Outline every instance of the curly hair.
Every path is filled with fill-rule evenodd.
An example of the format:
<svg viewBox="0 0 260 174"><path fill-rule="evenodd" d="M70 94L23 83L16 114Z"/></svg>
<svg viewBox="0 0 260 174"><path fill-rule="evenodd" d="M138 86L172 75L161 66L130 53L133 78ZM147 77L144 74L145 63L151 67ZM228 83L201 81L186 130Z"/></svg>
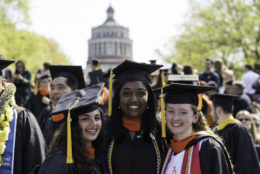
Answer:
<svg viewBox="0 0 260 174"><path fill-rule="evenodd" d="M82 130L79 125L78 122L78 117L72 114L72 120L71 125L72 147L72 152L75 166L77 173L82 174L92 174L94 170L91 168L94 167L93 162L86 156L84 144L82 136L78 136L82 134ZM62 151L65 155L66 154L67 144L67 122L65 121L61 126L55 133L52 140L48 153L49 154L51 154L58 151ZM93 141L92 144L95 149L95 159L99 159L100 161L101 168L102 174L105 170L105 169L104 163L105 165L103 154L104 154L103 149L104 142L103 135L103 126L102 126L99 134L96 140ZM98 110L100 111L101 115L102 123L103 121L103 111L99 108Z"/></svg>
<svg viewBox="0 0 260 174"><path fill-rule="evenodd" d="M120 104L120 90L123 86L123 84L122 84L115 89L115 93L113 98L112 109L112 115L110 121L109 119L107 134L108 132L108 137L111 141L111 139L115 139L115 141L121 141L123 137L123 132L122 130L124 129L122 123L122 110L119 108ZM148 97L147 108L144 112L142 116L141 127L144 137L146 140L150 140L149 135L151 133L155 133L156 117L156 104L154 95L151 86L147 83L142 82L145 86L148 92Z"/></svg>

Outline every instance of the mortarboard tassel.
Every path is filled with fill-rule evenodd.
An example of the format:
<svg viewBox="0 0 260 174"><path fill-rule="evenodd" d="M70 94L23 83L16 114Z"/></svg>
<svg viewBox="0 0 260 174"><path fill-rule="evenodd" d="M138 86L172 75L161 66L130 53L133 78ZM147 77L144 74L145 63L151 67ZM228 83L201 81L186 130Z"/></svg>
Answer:
<svg viewBox="0 0 260 174"><path fill-rule="evenodd" d="M100 66L100 60L96 60L98 61L97 65L96 70L99 70Z"/></svg>
<svg viewBox="0 0 260 174"><path fill-rule="evenodd" d="M67 124L67 156L66 163L68 164L72 164L74 162L72 154L72 147L71 132L71 116L70 112L72 108L73 109L76 106L79 101L79 98L77 98L73 104L69 109L68 111Z"/></svg>
<svg viewBox="0 0 260 174"><path fill-rule="evenodd" d="M34 91L34 95L37 95L38 91L38 80L36 78L36 81Z"/></svg>
<svg viewBox="0 0 260 174"><path fill-rule="evenodd" d="M163 88L165 85L164 74L163 70L161 74L162 85L160 98L161 102L161 121L162 137L164 138L166 137L166 133L165 122L165 112L164 107L165 109L164 102Z"/></svg>
<svg viewBox="0 0 260 174"><path fill-rule="evenodd" d="M201 110L203 106L202 99L202 95L204 94L198 94L198 100L199 98L198 105L199 110ZM198 81L198 85L200 85L200 81Z"/></svg>
<svg viewBox="0 0 260 174"><path fill-rule="evenodd" d="M112 114L112 100L113 86L113 72L114 71L110 70L109 85L109 96L108 111L108 116L110 117Z"/></svg>

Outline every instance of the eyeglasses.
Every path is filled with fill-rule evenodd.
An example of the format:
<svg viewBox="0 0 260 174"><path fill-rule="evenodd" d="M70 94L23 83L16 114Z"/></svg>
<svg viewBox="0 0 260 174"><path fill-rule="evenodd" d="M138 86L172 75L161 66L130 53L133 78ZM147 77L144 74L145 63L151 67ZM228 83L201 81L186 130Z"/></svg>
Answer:
<svg viewBox="0 0 260 174"><path fill-rule="evenodd" d="M238 119L241 123L243 120L248 121L249 121L249 118L240 118L242 119Z"/></svg>

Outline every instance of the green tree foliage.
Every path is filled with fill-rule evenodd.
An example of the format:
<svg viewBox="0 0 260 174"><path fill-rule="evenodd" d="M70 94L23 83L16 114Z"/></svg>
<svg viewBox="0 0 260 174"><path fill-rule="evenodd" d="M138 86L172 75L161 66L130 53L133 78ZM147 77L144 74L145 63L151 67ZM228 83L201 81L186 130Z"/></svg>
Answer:
<svg viewBox="0 0 260 174"><path fill-rule="evenodd" d="M178 37L171 40L168 44L174 47L169 54L163 54L162 51L158 51L163 58L169 61L174 61L181 64L191 64L196 68L203 72L204 68L204 61L205 57L222 58L224 63L235 70L240 69L243 63L248 63L252 64L256 63L260 63L260 0L202 0L204 1L196 0L190 0L191 7L190 14L187 21L183 26L183 31Z"/></svg>
<svg viewBox="0 0 260 174"><path fill-rule="evenodd" d="M40 36L32 32L25 30L17 29L17 23L25 23L28 18L28 0L0 0L0 36L0 54L6 57L6 59L18 61L20 59L24 61L28 70L35 74L37 70L43 67L43 62L49 61L52 64L70 64L70 62L64 53L60 49L58 43L53 40L54 39L49 39L43 36ZM17 20L13 20L14 14L23 16ZM10 68L14 69L14 65ZM10 13L11 10L14 13Z"/></svg>

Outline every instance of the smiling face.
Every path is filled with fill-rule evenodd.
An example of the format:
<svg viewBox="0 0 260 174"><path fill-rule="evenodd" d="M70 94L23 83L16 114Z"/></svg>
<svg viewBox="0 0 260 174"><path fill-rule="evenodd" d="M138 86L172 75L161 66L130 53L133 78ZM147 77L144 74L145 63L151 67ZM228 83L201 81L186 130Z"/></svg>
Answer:
<svg viewBox="0 0 260 174"><path fill-rule="evenodd" d="M80 127L82 130L82 136L84 141L86 145L86 146L90 147L92 143L98 136L100 132L102 124L101 115L100 111L97 109L91 112L85 113L78 116L78 123Z"/></svg>
<svg viewBox="0 0 260 174"><path fill-rule="evenodd" d="M120 90L120 107L123 113L123 116L129 119L130 120L140 120L142 119L142 115L145 111L147 107L148 97L148 92L145 86L142 82L138 81L134 81L136 82L126 82Z"/></svg>
<svg viewBox="0 0 260 174"><path fill-rule="evenodd" d="M175 140L181 140L191 135L193 131L192 123L196 123L198 120L198 115L194 115L191 105L192 104L173 104L167 103L166 108L166 119L167 125L170 130L173 134Z"/></svg>
<svg viewBox="0 0 260 174"><path fill-rule="evenodd" d="M61 96L68 93L72 92L72 89L67 85L66 78L62 77L58 77L54 79L51 83L50 88L51 86L50 97L51 101L53 105L56 105Z"/></svg>
<svg viewBox="0 0 260 174"><path fill-rule="evenodd" d="M250 130L251 128L251 123L249 118L246 114L242 113L238 115L237 118L244 126L245 128L246 126L247 130Z"/></svg>

